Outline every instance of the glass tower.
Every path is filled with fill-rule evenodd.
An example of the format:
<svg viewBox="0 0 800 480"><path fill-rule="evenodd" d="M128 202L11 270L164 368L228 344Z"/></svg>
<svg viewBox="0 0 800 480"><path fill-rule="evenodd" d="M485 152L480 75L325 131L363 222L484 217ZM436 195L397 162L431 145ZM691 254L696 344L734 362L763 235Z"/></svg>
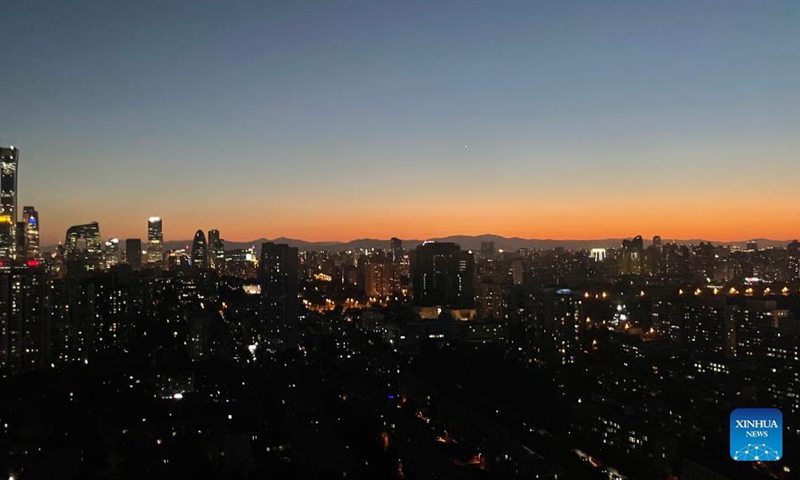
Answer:
<svg viewBox="0 0 800 480"><path fill-rule="evenodd" d="M205 235L203 230L198 230L195 235L192 246L192 264L194 268L200 269L204 269L208 267L208 250Z"/></svg>
<svg viewBox="0 0 800 480"><path fill-rule="evenodd" d="M155 265L160 265L163 259L163 226L161 217L153 216L148 219L147 242L147 263Z"/></svg>
<svg viewBox="0 0 800 480"><path fill-rule="evenodd" d="M29 259L38 259L40 255L40 229L38 212L36 210L33 206L24 206L23 211L24 243L25 249L24 254Z"/></svg>
<svg viewBox="0 0 800 480"><path fill-rule="evenodd" d="M17 176L19 156L19 150L13 146L6 148L0 146L0 258L14 258L16 254L16 237L15 232L17 224Z"/></svg>

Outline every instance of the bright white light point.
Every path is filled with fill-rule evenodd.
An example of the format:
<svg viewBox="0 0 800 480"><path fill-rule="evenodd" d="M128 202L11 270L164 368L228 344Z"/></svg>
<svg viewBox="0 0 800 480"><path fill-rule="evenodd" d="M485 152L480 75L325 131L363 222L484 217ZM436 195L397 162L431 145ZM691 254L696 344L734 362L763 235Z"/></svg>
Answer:
<svg viewBox="0 0 800 480"><path fill-rule="evenodd" d="M178 400L184 399L182 393L176 393L173 395L173 399Z"/></svg>
<svg viewBox="0 0 800 480"><path fill-rule="evenodd" d="M255 350L256 352L257 346L255 345L250 345L249 344L248 349L252 355L253 353L254 355Z"/></svg>
<svg viewBox="0 0 800 480"><path fill-rule="evenodd" d="M232 416L230 413L228 416L229 421L230 420L232 420Z"/></svg>

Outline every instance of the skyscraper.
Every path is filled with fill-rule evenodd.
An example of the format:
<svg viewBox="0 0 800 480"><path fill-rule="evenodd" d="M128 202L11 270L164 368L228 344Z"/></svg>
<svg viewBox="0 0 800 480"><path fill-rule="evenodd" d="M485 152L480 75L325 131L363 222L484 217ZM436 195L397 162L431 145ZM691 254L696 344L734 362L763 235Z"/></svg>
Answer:
<svg viewBox="0 0 800 480"><path fill-rule="evenodd" d="M40 228L38 212L36 210L33 206L25 206L23 209L23 214L25 245L25 256L29 259L35 259L39 258L40 252Z"/></svg>
<svg viewBox="0 0 800 480"><path fill-rule="evenodd" d="M221 270L223 266L225 257L224 246L224 241L220 238L220 234L219 230L213 229L208 231L208 235L209 267L214 269Z"/></svg>
<svg viewBox="0 0 800 480"><path fill-rule="evenodd" d="M208 250L205 235L202 230L197 230L193 240L191 256L192 260L192 267L199 269L204 269L208 268Z"/></svg>
<svg viewBox="0 0 800 480"><path fill-rule="evenodd" d="M291 247L285 244L277 244L269 242L261 244L261 260L259 268L259 278L262 290L261 318L262 317L265 340L278 340L284 348L294 348L297 344L298 296L299 257L297 248Z"/></svg>
<svg viewBox="0 0 800 480"><path fill-rule="evenodd" d="M643 272L643 240L641 236L636 236L631 240L625 239L622 243L621 256L619 269L621 275L641 275Z"/></svg>
<svg viewBox="0 0 800 480"><path fill-rule="evenodd" d="M142 248L141 239L126 239L125 248L125 254L126 262L135 270L140 269L142 264Z"/></svg>
<svg viewBox="0 0 800 480"><path fill-rule="evenodd" d="M84 250L92 254L100 254L102 245L100 239L99 226L98 222L93 222L86 224L72 226L67 230L65 244L65 249L67 257L78 255Z"/></svg>
<svg viewBox="0 0 800 480"><path fill-rule="evenodd" d="M104 268L109 269L117 264L120 260L119 239L117 238L112 238L104 243L103 260Z"/></svg>
<svg viewBox="0 0 800 480"><path fill-rule="evenodd" d="M19 156L19 150L13 146L6 148L0 146L0 258L14 258L16 254L16 234L15 236L17 217L17 176Z"/></svg>
<svg viewBox="0 0 800 480"><path fill-rule="evenodd" d="M444 307L452 309L469 309L474 308L475 263L473 253L461 250L458 244L446 242L426 242L416 248L411 257L411 270L414 305L418 307Z"/></svg>
<svg viewBox="0 0 800 480"><path fill-rule="evenodd" d="M161 217L153 216L148 219L147 253L146 261L152 266L159 266L163 260L163 227Z"/></svg>
<svg viewBox="0 0 800 480"><path fill-rule="evenodd" d="M89 271L99 269L101 265L102 257L102 242L100 236L99 225L96 221L87 224L72 226L67 230L65 244L65 254L67 262L67 270L71 273L76 273L80 271Z"/></svg>
<svg viewBox="0 0 800 480"><path fill-rule="evenodd" d="M390 241L390 248L392 257L392 261L396 263L400 261L403 258L402 240L396 237L392 237Z"/></svg>

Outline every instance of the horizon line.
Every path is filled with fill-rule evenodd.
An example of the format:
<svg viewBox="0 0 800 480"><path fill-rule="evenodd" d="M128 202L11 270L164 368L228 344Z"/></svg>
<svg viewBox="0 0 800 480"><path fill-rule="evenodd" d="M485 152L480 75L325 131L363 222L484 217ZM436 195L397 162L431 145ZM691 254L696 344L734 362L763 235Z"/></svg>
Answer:
<svg viewBox="0 0 800 480"><path fill-rule="evenodd" d="M342 245L355 242L363 241L390 242L392 238L398 238L404 242L419 242L432 241L462 237L477 239L481 237L496 237L503 240L513 240L531 242L601 242L616 241L634 238L638 235L628 236L620 236L585 238L544 238L512 236L508 237L498 234L487 233L478 235L464 234L454 234L422 238L405 238L397 237L381 238L367 237L353 238L349 240L307 240L300 238L281 236L272 238L260 237L248 240L237 240L222 238L225 242L242 244L264 242L273 242L281 240L300 242L321 245ZM780 243L788 243L798 239L796 238L785 239L761 237L750 237L745 239L731 240L718 240L699 237L689 238L671 238L661 236L662 241L669 243L691 242L693 241L708 242L723 245L761 241ZM177 239L163 240L163 244L175 242L191 244L193 239ZM108 239L116 238L121 241L129 239L138 239L145 243L147 238L139 237L112 237ZM645 242L652 243L653 237L648 237L641 235ZM64 244L60 241L54 244L43 245L44 248Z"/></svg>

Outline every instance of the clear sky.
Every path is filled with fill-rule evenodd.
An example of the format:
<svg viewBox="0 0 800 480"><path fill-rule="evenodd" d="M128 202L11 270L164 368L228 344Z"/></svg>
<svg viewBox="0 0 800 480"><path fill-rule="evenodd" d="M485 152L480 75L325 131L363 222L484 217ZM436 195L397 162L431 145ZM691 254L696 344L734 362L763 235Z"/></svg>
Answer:
<svg viewBox="0 0 800 480"><path fill-rule="evenodd" d="M40 212L44 244L62 240L68 225L99 220L103 237L145 237L148 216L162 215L166 239L190 239L196 229L218 228L229 241L284 236L316 241L490 233L540 238L594 238L660 234L666 238L745 239L749 237L795 238L800 235L800 11L799 1L380 1L49 1L4 2L0 32L0 144L21 147L20 205L35 205Z"/></svg>

